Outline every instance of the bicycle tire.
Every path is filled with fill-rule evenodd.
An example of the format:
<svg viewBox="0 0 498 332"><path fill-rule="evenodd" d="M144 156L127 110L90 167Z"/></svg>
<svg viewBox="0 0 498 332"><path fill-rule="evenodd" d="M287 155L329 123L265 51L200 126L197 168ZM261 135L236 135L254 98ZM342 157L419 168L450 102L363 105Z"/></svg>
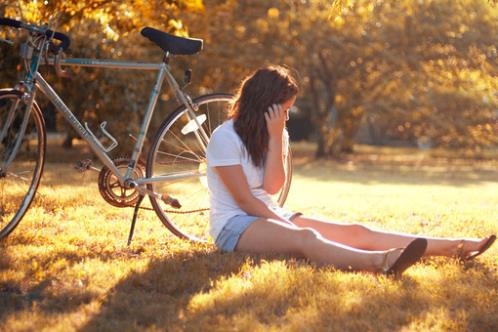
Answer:
<svg viewBox="0 0 498 332"><path fill-rule="evenodd" d="M37 104L33 103L27 129L23 138L22 143L12 162L6 167L6 162L12 153L15 140L17 137L16 128L19 124L18 120L24 114L26 105L22 100L23 92L11 89L1 89L0 94L0 218L0 240L6 238L18 225L31 205L39 185L44 166L46 146L46 134L44 120L40 109ZM35 151L23 151L23 147L31 145L34 140ZM17 106L11 107L14 101Z"/></svg>
<svg viewBox="0 0 498 332"><path fill-rule="evenodd" d="M175 235L181 238L197 242L209 242L208 228L209 218L207 211L209 207L209 195L207 187L207 181L205 177L194 177L173 183L169 182L148 184L148 190L161 194L166 193L179 201L182 206L182 209L175 209L167 205L160 199L150 195L151 204L162 223ZM170 114L163 122L157 131L147 160L146 174L148 178L158 174L166 174L181 170L183 162L185 169L205 171L206 167L206 157L204 152L192 149L188 151L180 149L178 153L166 152L165 146L171 149L169 145L170 139L176 141L182 129L186 127L184 114L188 111L183 104ZM202 114L210 113L209 105L219 101L222 105L220 107L211 109L217 114L216 120L208 114L202 125L209 137L214 129L227 119L228 108L233 98L231 94L214 93L197 97L193 100L193 104L198 106L197 117L202 119ZM283 205L287 197L290 188L292 173L291 153L290 148L286 162L287 176L284 185L276 199L279 205ZM180 144L185 145L190 141L197 144L197 140L184 135ZM185 214L182 212L202 209L203 210ZM194 201L187 195L198 195ZM198 191L192 193L193 188ZM164 169L159 171L160 166ZM171 159L166 159L165 155Z"/></svg>

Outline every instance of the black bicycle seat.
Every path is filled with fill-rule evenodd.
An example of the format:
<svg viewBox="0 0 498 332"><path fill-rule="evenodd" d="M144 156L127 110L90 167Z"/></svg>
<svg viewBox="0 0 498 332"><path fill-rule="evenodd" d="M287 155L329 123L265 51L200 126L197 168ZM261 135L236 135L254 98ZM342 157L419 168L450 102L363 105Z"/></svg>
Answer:
<svg viewBox="0 0 498 332"><path fill-rule="evenodd" d="M202 50L203 43L203 39L188 38L180 37L172 35L150 27L146 27L141 30L141 34L146 37L166 52L177 55L191 55L196 53Z"/></svg>

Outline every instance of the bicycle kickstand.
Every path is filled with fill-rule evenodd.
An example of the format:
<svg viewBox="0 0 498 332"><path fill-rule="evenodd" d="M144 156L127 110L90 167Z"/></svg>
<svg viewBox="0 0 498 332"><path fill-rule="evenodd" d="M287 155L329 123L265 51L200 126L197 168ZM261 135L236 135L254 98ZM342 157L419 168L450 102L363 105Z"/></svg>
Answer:
<svg viewBox="0 0 498 332"><path fill-rule="evenodd" d="M139 209L142 202L145 196L141 194L139 197L134 209L134 212L130 230L127 244L129 247L130 245L133 237L134 231Z"/></svg>

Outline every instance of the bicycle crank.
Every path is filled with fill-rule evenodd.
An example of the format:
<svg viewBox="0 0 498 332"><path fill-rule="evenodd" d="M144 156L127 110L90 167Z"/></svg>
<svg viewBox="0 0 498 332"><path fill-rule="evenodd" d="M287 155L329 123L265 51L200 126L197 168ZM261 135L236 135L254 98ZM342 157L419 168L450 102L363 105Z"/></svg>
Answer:
<svg viewBox="0 0 498 332"><path fill-rule="evenodd" d="M135 206L140 196L140 192L136 187L132 188L121 185L117 177L112 172L110 169L105 166L100 171L98 182L99 191L103 198L110 204L117 207L131 207ZM123 175L126 171L131 160L127 158L118 158L113 160L114 164ZM145 165L139 160L132 174L132 178L135 179L144 177L145 171Z"/></svg>

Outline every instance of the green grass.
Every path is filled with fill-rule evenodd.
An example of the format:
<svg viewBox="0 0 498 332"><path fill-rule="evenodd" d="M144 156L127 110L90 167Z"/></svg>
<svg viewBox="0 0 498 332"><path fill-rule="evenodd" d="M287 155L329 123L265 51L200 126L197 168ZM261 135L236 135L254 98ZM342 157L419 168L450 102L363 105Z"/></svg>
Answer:
<svg viewBox="0 0 498 332"><path fill-rule="evenodd" d="M126 241L132 210L111 207L100 198L94 173L75 174L71 164L54 162L53 155L46 166L46 173L34 205L18 227L0 246L0 331L59 330L108 331L149 330L288 330L292 331L311 330L414 330L489 331L498 329L498 244L474 263L463 266L452 259L429 259L409 269L400 281L367 274L339 272L331 268L318 268L304 261L279 257L220 253L211 245L192 244L175 238L162 225L153 212L141 211L133 244L127 248ZM286 205L293 210L337 220L360 221L373 227L438 236L483 236L498 231L498 159L467 160L409 150L376 149L364 148L357 155L338 161L314 161L310 159L309 147L300 145L295 153L295 171L291 192Z"/></svg>

